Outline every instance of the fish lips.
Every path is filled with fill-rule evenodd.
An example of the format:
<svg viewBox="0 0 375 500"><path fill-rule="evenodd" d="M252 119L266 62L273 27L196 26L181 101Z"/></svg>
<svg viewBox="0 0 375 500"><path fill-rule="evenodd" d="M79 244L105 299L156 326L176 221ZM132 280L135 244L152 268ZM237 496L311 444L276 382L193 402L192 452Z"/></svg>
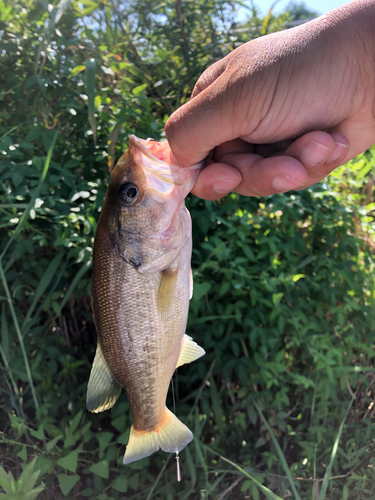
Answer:
<svg viewBox="0 0 375 500"><path fill-rule="evenodd" d="M146 177L146 191L157 201L163 203L169 200L171 197L180 202L184 199L194 186L197 177L203 166L203 161L196 164L190 167L184 167L179 163L170 164L160 159L149 151L148 146L151 146L153 142L157 142L152 139L142 140L131 134L129 147L130 153L134 158L136 162L142 169ZM162 141L161 144L168 141Z"/></svg>

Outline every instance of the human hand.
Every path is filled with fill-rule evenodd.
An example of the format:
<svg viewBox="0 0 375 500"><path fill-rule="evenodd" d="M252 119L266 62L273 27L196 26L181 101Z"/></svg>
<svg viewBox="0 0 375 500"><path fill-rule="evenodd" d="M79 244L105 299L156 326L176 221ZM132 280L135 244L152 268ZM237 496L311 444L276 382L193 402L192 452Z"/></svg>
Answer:
<svg viewBox="0 0 375 500"><path fill-rule="evenodd" d="M189 166L209 156L192 192L205 199L219 199L231 191L250 196L265 196L293 189L301 189L320 181L335 168L343 164L375 143L375 2L366 0L356 0L313 21L296 28L257 39L243 45L207 69L198 80L190 101L172 114L166 125L166 134L174 156L185 166Z"/></svg>

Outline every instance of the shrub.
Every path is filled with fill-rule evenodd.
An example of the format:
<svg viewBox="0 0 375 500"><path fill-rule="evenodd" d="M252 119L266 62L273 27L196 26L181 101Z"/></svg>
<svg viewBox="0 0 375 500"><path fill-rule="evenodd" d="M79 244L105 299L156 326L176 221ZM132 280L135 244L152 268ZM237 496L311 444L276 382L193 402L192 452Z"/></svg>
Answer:
<svg viewBox="0 0 375 500"><path fill-rule="evenodd" d="M174 3L130 2L126 7L62 1L51 9L20 1L10 9L6 2L1 9L1 48L5 57L3 112L0 118L0 207L1 331L0 354L1 380L0 487L8 498L70 498L115 499L232 498L288 497L289 492L304 499L327 495L333 500L369 498L374 480L373 400L374 396L374 293L372 173L375 153L370 151L339 170L326 182L303 191L250 200L233 194L214 204L191 197L187 200L194 226L193 276L195 282L187 332L208 352L204 358L177 371L174 377L176 412L194 432L195 440L181 454L183 483L176 483L174 457L161 452L125 468L121 462L131 423L129 406L124 394L110 411L93 416L85 411L85 391L96 342L90 306L90 268L94 234L111 167L125 147L129 133L161 138L165 116L189 95L189 86L206 65L223 56L244 34L232 35L230 2L197 2L182 11L188 50L183 45L180 19ZM265 20L255 36L268 26ZM274 21L279 28L284 18Z"/></svg>

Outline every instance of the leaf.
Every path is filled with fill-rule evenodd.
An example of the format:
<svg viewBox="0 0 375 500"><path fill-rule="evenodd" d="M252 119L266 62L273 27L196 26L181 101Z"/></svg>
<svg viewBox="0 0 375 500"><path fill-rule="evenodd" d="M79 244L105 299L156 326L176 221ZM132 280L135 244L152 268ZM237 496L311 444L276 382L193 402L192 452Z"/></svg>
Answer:
<svg viewBox="0 0 375 500"><path fill-rule="evenodd" d="M284 295L285 294L281 292L281 293L272 294L272 299L273 303L276 308L279 307L280 302L282 298Z"/></svg>
<svg viewBox="0 0 375 500"><path fill-rule="evenodd" d="M217 388L216 383L212 376L210 379L210 393L214 412L216 424L217 424L220 436L224 437L225 432L223 422L223 410L220 404L219 393Z"/></svg>
<svg viewBox="0 0 375 500"><path fill-rule="evenodd" d="M4 489L6 493L11 493L14 488L15 490L15 482L13 477L11 473L6 473L4 469L0 466L0 486Z"/></svg>
<svg viewBox="0 0 375 500"><path fill-rule="evenodd" d="M256 448L262 447L263 445L267 443L266 439L262 437L259 437L256 442L255 445Z"/></svg>
<svg viewBox="0 0 375 500"><path fill-rule="evenodd" d="M356 179L357 181L362 179L371 171L373 167L373 163L369 161L359 172L356 176Z"/></svg>
<svg viewBox="0 0 375 500"><path fill-rule="evenodd" d="M273 500L281 500L283 499L274 493L269 489L260 483L256 478L252 476L239 466L225 457L221 456L220 458L228 463L241 472L244 476L248 478L263 492L268 499Z"/></svg>
<svg viewBox="0 0 375 500"><path fill-rule="evenodd" d="M76 429L77 429L80 422L83 414L83 410L81 409L74 417L71 422L69 428L70 432L74 433Z"/></svg>
<svg viewBox="0 0 375 500"><path fill-rule="evenodd" d="M18 492L23 494L21 498L27 498L30 493L32 493L33 488L36 482L39 477L41 471L40 470L36 471L26 480L22 476L18 479L17 484L18 488Z"/></svg>
<svg viewBox="0 0 375 500"><path fill-rule="evenodd" d="M4 302L2 307L1 336L2 334L1 341L1 346L4 354L7 360L9 357L9 334L8 323L6 315L5 307L5 303ZM4 363L7 365L7 362Z"/></svg>
<svg viewBox="0 0 375 500"><path fill-rule="evenodd" d="M111 426L113 427L121 433L125 432L125 431L127 428L126 418L125 420L122 414L111 421Z"/></svg>
<svg viewBox="0 0 375 500"><path fill-rule="evenodd" d="M111 172L113 168L115 159L116 141L117 143L118 136L124 122L124 120L120 120L115 126L111 133L108 143L108 171Z"/></svg>
<svg viewBox="0 0 375 500"><path fill-rule="evenodd" d="M29 493L22 494L22 500L34 500L39 494L41 492L45 490L45 487L43 486L38 486L40 487L33 488L32 491L27 492Z"/></svg>
<svg viewBox="0 0 375 500"><path fill-rule="evenodd" d="M240 5L242 8L247 9L251 12L253 12L253 8L252 7L248 5L244 2L238 0L234 0L234 3Z"/></svg>
<svg viewBox="0 0 375 500"><path fill-rule="evenodd" d="M12 175L12 181L14 185L16 188L19 187L22 182L23 178L23 177L20 173L16 172L13 172Z"/></svg>
<svg viewBox="0 0 375 500"><path fill-rule="evenodd" d="M37 76L35 75L31 75L26 81L25 85L25 89L27 89L29 88L36 83L37 83Z"/></svg>
<svg viewBox="0 0 375 500"><path fill-rule="evenodd" d="M86 273L91 266L92 262L88 261L82 266L76 275L71 284L69 288L65 294L63 299L60 305L60 310L62 310L65 305L70 297L70 296L74 290L84 274Z"/></svg>
<svg viewBox="0 0 375 500"><path fill-rule="evenodd" d="M30 431L31 436L32 435L36 438L40 440L43 440L45 436L44 435L44 428L43 424L40 424L38 429L37 431L33 430Z"/></svg>
<svg viewBox="0 0 375 500"><path fill-rule="evenodd" d="M90 466L89 470L95 474L103 478L108 479L109 475L109 464L107 460L103 460L99 462Z"/></svg>
<svg viewBox="0 0 375 500"><path fill-rule="evenodd" d="M245 491L249 489L250 489L250 488L253 483L251 480L245 480L242 485L241 487L241 491Z"/></svg>
<svg viewBox="0 0 375 500"><path fill-rule="evenodd" d="M17 456L21 458L22 460L26 461L27 459L27 450L26 445L23 445L21 450L17 453Z"/></svg>
<svg viewBox="0 0 375 500"><path fill-rule="evenodd" d="M62 251L57 254L52 261L48 267L39 283L34 295L33 301L29 308L23 324L22 330L24 330L40 298L54 278L55 278L55 274L66 252Z"/></svg>
<svg viewBox="0 0 375 500"><path fill-rule="evenodd" d="M98 4L94 2L91 0L82 0L74 3L74 6L77 11L82 15L80 16L86 16L91 13L94 9L98 7ZM81 6L83 7L85 8L81 8Z"/></svg>
<svg viewBox="0 0 375 500"><path fill-rule="evenodd" d="M347 484L345 484L343 488L343 495L342 500L348 500L349 493L349 489Z"/></svg>
<svg viewBox="0 0 375 500"><path fill-rule="evenodd" d="M46 447L47 451L51 451L58 441L63 438L63 436L62 434L57 436L46 444Z"/></svg>
<svg viewBox="0 0 375 500"><path fill-rule="evenodd" d="M52 308L56 315L56 316L60 316L61 314L61 310L58 304L56 303L58 302L53 301L52 304Z"/></svg>
<svg viewBox="0 0 375 500"><path fill-rule="evenodd" d="M287 463L283 452L268 422L264 416L259 406L255 402L253 403L257 410L271 437L275 447L281 463L287 477L295 498L297 500L301 500L292 477L290 469Z"/></svg>
<svg viewBox="0 0 375 500"><path fill-rule="evenodd" d="M88 99L89 119L94 138L94 143L96 146L96 131L95 108L95 82L96 62L94 58L86 60L85 64L86 70L86 88Z"/></svg>
<svg viewBox="0 0 375 500"><path fill-rule="evenodd" d="M79 65L72 69L72 70L68 78L70 79L77 75L79 73L86 69L86 65Z"/></svg>
<svg viewBox="0 0 375 500"><path fill-rule="evenodd" d="M209 283L196 283L194 284L193 295L192 300L198 302L211 288L211 284Z"/></svg>
<svg viewBox="0 0 375 500"><path fill-rule="evenodd" d="M21 474L19 480L22 479L23 482L27 481L31 476L32 476L34 467L36 462L37 457L35 457L25 468Z"/></svg>
<svg viewBox="0 0 375 500"><path fill-rule="evenodd" d="M141 94L141 92L147 88L148 84L146 83L143 84L136 87L132 90L133 95L137 95Z"/></svg>
<svg viewBox="0 0 375 500"><path fill-rule="evenodd" d="M58 129L52 139L44 165L37 187L33 191L31 199L27 207L23 213L21 219L11 237L8 241L3 251L0 256L0 261L4 257L9 247L27 220L29 216L30 211L35 205L35 201L38 196L47 174L50 164L56 141L58 134Z"/></svg>
<svg viewBox="0 0 375 500"><path fill-rule="evenodd" d="M75 475L65 475L67 474L59 473L61 474L57 474L60 487L61 491L62 491L63 495L68 495L71 490L79 480L81 476Z"/></svg>
<svg viewBox="0 0 375 500"><path fill-rule="evenodd" d="M331 471L335 460L339 444L342 432L348 415L353 403L356 398L356 394L354 394L348 406L344 417L340 425L332 450L330 460L325 473L322 484L319 496L319 500L325 500L326 493L330 479L331 475Z"/></svg>
<svg viewBox="0 0 375 500"><path fill-rule="evenodd" d="M69 430L71 429L66 429L66 433L64 443L64 448L68 448L74 446L77 442L79 438L79 433L74 433Z"/></svg>
<svg viewBox="0 0 375 500"><path fill-rule="evenodd" d="M294 275L293 278L293 282L296 282L301 279L306 277L306 275L302 274L296 274L298 275Z"/></svg>
<svg viewBox="0 0 375 500"><path fill-rule="evenodd" d="M223 281L221 284L219 293L220 297L221 297L227 293L229 291L230 287L230 283L227 281Z"/></svg>
<svg viewBox="0 0 375 500"><path fill-rule="evenodd" d="M80 450L76 449L78 450L74 450L64 457L60 458L57 462L57 464L73 473L77 471L78 456L80 452Z"/></svg>
<svg viewBox="0 0 375 500"><path fill-rule="evenodd" d="M60 1L57 6L52 9L51 15L51 19L49 25L49 31L51 35L52 33L55 29L56 24L58 23L65 11L69 6L71 4L71 0L60 0Z"/></svg>
<svg viewBox="0 0 375 500"><path fill-rule="evenodd" d="M115 481L111 484L111 488L115 489L117 491L124 493L127 491L128 487L128 482L126 477L124 476L120 476L115 479Z"/></svg>
<svg viewBox="0 0 375 500"><path fill-rule="evenodd" d="M99 449L100 459L103 455L105 450L112 439L114 435L114 433L110 432L101 432L96 434L96 437L99 443Z"/></svg>

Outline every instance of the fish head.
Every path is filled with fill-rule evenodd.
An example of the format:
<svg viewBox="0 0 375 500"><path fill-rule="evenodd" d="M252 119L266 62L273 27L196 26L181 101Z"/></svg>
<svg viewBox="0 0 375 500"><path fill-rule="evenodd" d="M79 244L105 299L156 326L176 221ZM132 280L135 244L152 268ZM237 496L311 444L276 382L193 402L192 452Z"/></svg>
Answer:
<svg viewBox="0 0 375 500"><path fill-rule="evenodd" d="M151 273L167 268L176 257L190 232L190 224L189 215L184 204L184 199L191 190L202 167L202 162L189 168L182 167L174 158L167 141L159 142L151 139L143 140L131 135L129 149L119 160L112 173L103 208L103 216L107 223L108 229L116 241L120 255L140 273Z"/></svg>

